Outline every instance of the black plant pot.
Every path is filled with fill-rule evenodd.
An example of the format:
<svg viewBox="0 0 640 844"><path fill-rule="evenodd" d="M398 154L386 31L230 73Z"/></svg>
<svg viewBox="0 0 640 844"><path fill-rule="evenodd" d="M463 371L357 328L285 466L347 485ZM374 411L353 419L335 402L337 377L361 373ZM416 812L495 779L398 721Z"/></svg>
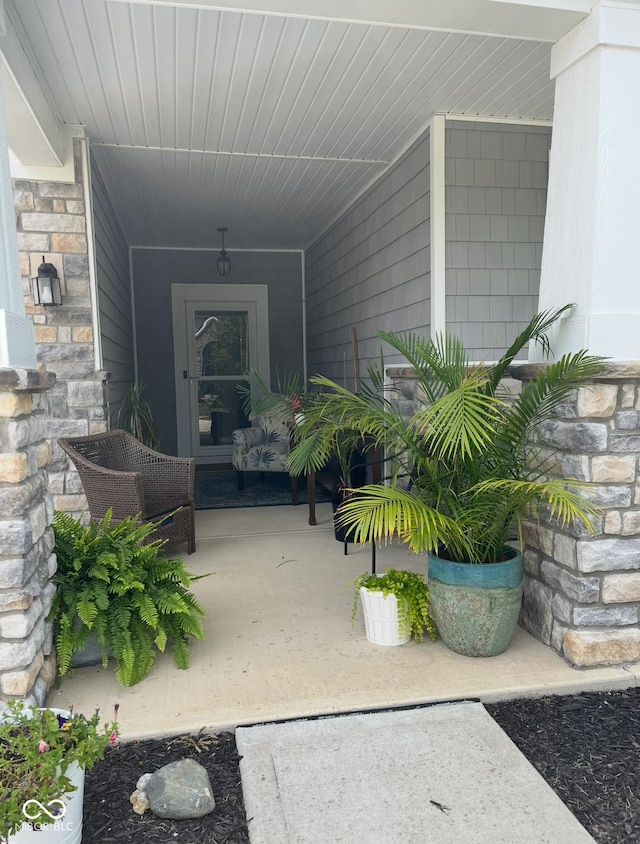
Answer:
<svg viewBox="0 0 640 844"><path fill-rule="evenodd" d="M341 493L332 500L334 528L335 539L343 544L344 551L344 555L348 555L348 545L352 544L356 541L354 537L355 528L347 528L337 523L338 520L337 511L344 499ZM376 547L374 541L371 544L371 573L376 574ZM358 495L356 491L353 495Z"/></svg>
<svg viewBox="0 0 640 844"><path fill-rule="evenodd" d="M345 543L352 543L355 541L354 536L354 528L347 528L338 524L338 517L337 512L344 499L341 493L332 499L332 504L334 528L335 539L340 542Z"/></svg>
<svg viewBox="0 0 640 844"><path fill-rule="evenodd" d="M102 651L97 638L97 633L92 633L84 647L73 654L70 661L70 667L75 668L94 665L101 664L102 660Z"/></svg>

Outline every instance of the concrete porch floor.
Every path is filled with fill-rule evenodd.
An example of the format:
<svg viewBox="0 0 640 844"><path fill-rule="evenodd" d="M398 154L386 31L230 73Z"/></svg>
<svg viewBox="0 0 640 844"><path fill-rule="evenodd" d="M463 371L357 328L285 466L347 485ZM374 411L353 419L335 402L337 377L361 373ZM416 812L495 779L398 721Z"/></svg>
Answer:
<svg viewBox="0 0 640 844"><path fill-rule="evenodd" d="M453 653L440 642L411 643L392 649L367 643L360 609L353 629L350 622L353 588L345 584L370 567L370 549L351 545L347 557L333 535L330 504L320 504L317 527L308 527L306 506L203 511L196 513L197 553L184 558L195 573L211 575L195 584L194 591L205 610L205 641L191 643L191 666L186 672L176 668L170 653L159 656L146 680L131 688L119 687L112 668L92 667L77 669L73 677L65 677L50 693L48 704L89 713L98 707L106 718L117 701L122 740L200 731L214 732L259 722L477 697L483 701L638 686L640 665L612 668L572 669L562 658L519 628L507 652L489 659L473 659ZM424 572L424 559L414 556L402 545L379 548L377 570L394 567Z"/></svg>

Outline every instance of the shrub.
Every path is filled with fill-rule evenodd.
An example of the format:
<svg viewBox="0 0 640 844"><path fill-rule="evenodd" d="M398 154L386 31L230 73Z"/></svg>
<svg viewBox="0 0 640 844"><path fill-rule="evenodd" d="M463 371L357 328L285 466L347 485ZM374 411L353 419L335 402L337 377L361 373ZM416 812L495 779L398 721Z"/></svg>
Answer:
<svg viewBox="0 0 640 844"><path fill-rule="evenodd" d="M60 674L69 673L71 656L86 645L94 632L102 653L102 663L106 667L110 656L116 660L116 676L121 685L130 686L141 681L148 673L158 651L163 652L170 643L176 665L184 670L189 666L188 636L201 640L204 636L200 615L205 614L188 588L200 577L189 572L180 558L167 558L162 552L163 541L149 539L155 527L151 524L138 525L134 516L114 523L110 510L102 521L84 525L66 513L56 512L53 523L58 569L52 580L57 588L51 608Z"/></svg>

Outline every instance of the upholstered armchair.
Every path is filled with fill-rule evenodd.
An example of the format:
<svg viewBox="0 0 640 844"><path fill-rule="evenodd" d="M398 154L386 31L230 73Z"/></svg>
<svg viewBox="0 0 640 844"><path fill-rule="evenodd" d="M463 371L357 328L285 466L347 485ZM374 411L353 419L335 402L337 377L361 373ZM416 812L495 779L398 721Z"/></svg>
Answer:
<svg viewBox="0 0 640 844"><path fill-rule="evenodd" d="M290 449L290 434L288 426L265 417L258 417L252 421L252 427L234 430L232 436L233 447L232 464L237 473L238 489L244 490L244 471L260 472L284 472L288 474L287 460ZM297 484L297 477L290 475L292 504L298 505Z"/></svg>

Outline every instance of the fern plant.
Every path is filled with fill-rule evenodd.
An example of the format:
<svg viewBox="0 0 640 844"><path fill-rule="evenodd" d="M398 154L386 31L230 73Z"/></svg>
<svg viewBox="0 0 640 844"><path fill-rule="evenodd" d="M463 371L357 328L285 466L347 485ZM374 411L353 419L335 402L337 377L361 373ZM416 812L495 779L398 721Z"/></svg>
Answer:
<svg viewBox="0 0 640 844"><path fill-rule="evenodd" d="M137 524L134 516L114 523L110 510L102 521L85 525L65 513L56 512L53 523L58 569L53 578L56 589L50 616L53 621L60 675L69 672L72 655L83 648L94 632L102 653L102 663L106 668L110 656L116 660L116 677L123 686L131 686L141 681L148 673L158 652L163 652L170 644L177 667L185 670L189 665L188 637L204 638L201 616L205 614L188 587L201 577L189 572L180 558L170 559L162 553L163 540L149 540L154 524Z"/></svg>
<svg viewBox="0 0 640 844"><path fill-rule="evenodd" d="M355 621L360 588L364 587L368 590L382 592L385 598L392 593L396 596L398 611L398 633L401 638L408 635L422 642L425 628L432 640L436 638L435 627L429 613L429 593L427 584L422 576L411 571L391 569L380 575L366 573L358 576L353 583L355 591L352 607L352 625Z"/></svg>

